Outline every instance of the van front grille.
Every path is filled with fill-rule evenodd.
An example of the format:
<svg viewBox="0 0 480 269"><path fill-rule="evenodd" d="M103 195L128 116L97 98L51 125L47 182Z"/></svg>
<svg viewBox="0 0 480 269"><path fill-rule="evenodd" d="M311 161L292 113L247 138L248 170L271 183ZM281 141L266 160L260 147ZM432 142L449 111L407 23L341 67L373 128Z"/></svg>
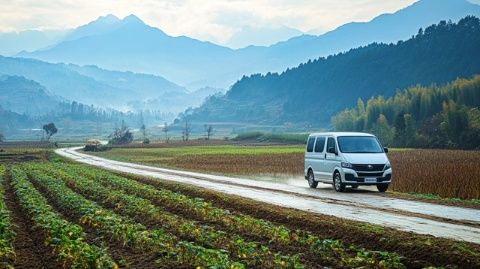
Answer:
<svg viewBox="0 0 480 269"><path fill-rule="evenodd" d="M385 165L383 164L352 164L353 169L356 171L363 171L368 172L379 171L383 171Z"/></svg>

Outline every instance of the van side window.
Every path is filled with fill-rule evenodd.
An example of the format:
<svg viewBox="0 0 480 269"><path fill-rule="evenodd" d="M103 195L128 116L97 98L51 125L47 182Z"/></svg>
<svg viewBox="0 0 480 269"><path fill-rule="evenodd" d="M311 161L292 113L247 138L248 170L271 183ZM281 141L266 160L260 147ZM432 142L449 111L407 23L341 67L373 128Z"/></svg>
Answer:
<svg viewBox="0 0 480 269"><path fill-rule="evenodd" d="M307 146L307 152L313 152L315 140L315 137L311 137L308 139Z"/></svg>
<svg viewBox="0 0 480 269"><path fill-rule="evenodd" d="M324 151L325 143L326 138L324 137L318 137L317 136L315 145L315 149L314 151L318 153L322 153Z"/></svg>
<svg viewBox="0 0 480 269"><path fill-rule="evenodd" d="M327 152L328 150L328 149L334 147L332 148L336 148L335 143L335 139L333 137L329 137L327 143Z"/></svg>

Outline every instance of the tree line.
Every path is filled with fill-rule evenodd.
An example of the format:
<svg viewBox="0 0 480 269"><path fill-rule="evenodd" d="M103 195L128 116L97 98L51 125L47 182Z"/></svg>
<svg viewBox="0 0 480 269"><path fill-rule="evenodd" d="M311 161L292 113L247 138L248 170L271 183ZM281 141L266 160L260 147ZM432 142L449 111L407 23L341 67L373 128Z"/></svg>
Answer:
<svg viewBox="0 0 480 269"><path fill-rule="evenodd" d="M365 103L362 99L358 99L357 106L339 113L332 117L332 123L336 131L353 131L370 132L376 134L385 145L399 147L450 148L475 149L480 148L480 74L470 79L458 79L443 86L432 85L428 87L415 86L403 91L399 91L392 97L387 99L382 96L372 97Z"/></svg>

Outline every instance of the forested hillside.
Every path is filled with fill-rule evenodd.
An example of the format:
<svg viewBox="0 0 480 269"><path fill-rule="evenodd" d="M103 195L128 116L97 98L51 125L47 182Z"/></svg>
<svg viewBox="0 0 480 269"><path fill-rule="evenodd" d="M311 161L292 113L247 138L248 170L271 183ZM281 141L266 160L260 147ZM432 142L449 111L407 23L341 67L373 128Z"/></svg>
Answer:
<svg viewBox="0 0 480 269"><path fill-rule="evenodd" d="M5 76L0 76L0 132L8 137L21 135L26 133L30 134L47 122L55 122L59 128L68 127L68 130L61 130L62 133L69 132L76 135L97 134L103 134L109 132L109 128L113 128L115 123L119 124L124 121L131 126L138 127L142 124L151 124L166 121L171 115L152 110L143 110L142 112L126 113L107 108L101 108L91 105L87 105L74 101L70 101L52 94L42 85L35 81L19 76Z"/></svg>
<svg viewBox="0 0 480 269"><path fill-rule="evenodd" d="M341 112L332 118L335 129L339 131L364 131L376 133L385 144L402 147L469 148L480 148L480 75L470 79L459 79L442 87L435 86L425 87L418 86L412 87L402 92L398 92L394 97L386 99L382 96L372 98L365 104L360 98L356 107Z"/></svg>
<svg viewBox="0 0 480 269"><path fill-rule="evenodd" d="M290 124L298 126L328 127L331 116L344 108L354 105L359 97L365 99L375 95L392 96L397 89L403 89L415 84L428 85L434 83L443 84L460 77L470 77L480 72L480 20L475 17L467 17L456 23L443 21L424 30L420 29L417 35L406 41L400 41L395 44L373 44L348 51L348 52L311 61L279 74L275 73L261 74L244 77L239 81L224 95L218 95L210 98L199 108L187 111L180 118L193 122L197 121Z"/></svg>

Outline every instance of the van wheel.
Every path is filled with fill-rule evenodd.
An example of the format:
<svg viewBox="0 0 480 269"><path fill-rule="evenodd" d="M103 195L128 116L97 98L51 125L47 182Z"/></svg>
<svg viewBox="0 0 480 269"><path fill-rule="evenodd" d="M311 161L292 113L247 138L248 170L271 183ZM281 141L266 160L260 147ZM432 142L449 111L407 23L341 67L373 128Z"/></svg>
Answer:
<svg viewBox="0 0 480 269"><path fill-rule="evenodd" d="M333 183L334 187L337 192L344 192L345 190L345 184L341 182L341 177L340 173L336 172L334 175Z"/></svg>
<svg viewBox="0 0 480 269"><path fill-rule="evenodd" d="M318 183L314 178L314 174L312 170L309 170L308 173L307 178L308 176L308 183L310 188L317 188L318 184Z"/></svg>
<svg viewBox="0 0 480 269"><path fill-rule="evenodd" d="M389 184L380 184L376 186L378 187L377 188L379 192L386 192L389 186Z"/></svg>

